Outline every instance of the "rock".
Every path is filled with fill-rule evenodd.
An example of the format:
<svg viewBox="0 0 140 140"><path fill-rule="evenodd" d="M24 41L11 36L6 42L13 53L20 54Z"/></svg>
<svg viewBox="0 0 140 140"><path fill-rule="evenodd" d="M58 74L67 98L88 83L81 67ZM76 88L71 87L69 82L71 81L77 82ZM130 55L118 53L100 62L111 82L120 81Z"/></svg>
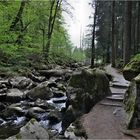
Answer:
<svg viewBox="0 0 140 140"><path fill-rule="evenodd" d="M6 140L24 139L49 139L49 135L47 131L34 119L31 119L26 125L21 128L19 133L14 136L11 137Z"/></svg>
<svg viewBox="0 0 140 140"><path fill-rule="evenodd" d="M6 107L3 103L0 102L0 111L4 110Z"/></svg>
<svg viewBox="0 0 140 140"><path fill-rule="evenodd" d="M48 82L44 82L40 84L39 85L32 89L28 92L27 93L27 97L31 99L36 100L38 98L45 100L46 99L51 99L49 98L53 97L53 93L52 92L48 86L49 83Z"/></svg>
<svg viewBox="0 0 140 140"><path fill-rule="evenodd" d="M51 110L48 115L47 119L51 121L52 125L53 124L60 122L62 118L61 119L61 115L59 111L57 110Z"/></svg>
<svg viewBox="0 0 140 140"><path fill-rule="evenodd" d="M0 101L2 102L6 100L7 93L0 93Z"/></svg>
<svg viewBox="0 0 140 140"><path fill-rule="evenodd" d="M72 103L75 107L80 109L82 111L86 112L86 113L91 109L93 105L111 93L109 87L109 81L104 71L103 71L99 69L89 69L85 70L81 70L83 71L79 73L75 73L71 78L69 82L69 86L71 86L77 89L79 89L79 91L76 91L76 95L72 97L76 98L74 99L72 99ZM69 89L69 91L67 93L71 91Z"/></svg>
<svg viewBox="0 0 140 140"><path fill-rule="evenodd" d="M133 128L140 127L140 73L137 77L132 80L128 89L125 94L124 99L124 108L126 112L126 123L128 128Z"/></svg>
<svg viewBox="0 0 140 140"><path fill-rule="evenodd" d="M63 116L62 123L62 132L61 133L65 132L65 131L69 126L71 123L75 121L78 116L80 116L80 114L78 114L78 112L74 109L72 105L70 105Z"/></svg>
<svg viewBox="0 0 140 140"><path fill-rule="evenodd" d="M0 95L2 93L6 93L8 89L6 87L1 89L0 90Z"/></svg>
<svg viewBox="0 0 140 140"><path fill-rule="evenodd" d="M49 109L55 109L55 106L54 106L50 104L45 100L38 99L36 100L34 105L41 108L46 110Z"/></svg>
<svg viewBox="0 0 140 140"><path fill-rule="evenodd" d="M65 88L64 84L58 84L57 87L59 90L66 91L66 86Z"/></svg>
<svg viewBox="0 0 140 140"><path fill-rule="evenodd" d="M4 110L0 115L1 117L6 119L7 118L13 119L11 118L15 116L15 115L19 116L23 116L25 114L25 110L24 112L23 109L20 107L16 107L8 106L10 107L6 107L8 108Z"/></svg>
<svg viewBox="0 0 140 140"><path fill-rule="evenodd" d="M60 77L66 74L67 73L72 73L72 71L71 70L63 69L53 69L51 70L40 70L39 73L44 76L48 78L53 77Z"/></svg>
<svg viewBox="0 0 140 140"><path fill-rule="evenodd" d="M29 109L27 115L27 117L32 118L36 118L34 119L40 120L42 112L43 113L45 113L45 110L40 108L41 107L33 107Z"/></svg>
<svg viewBox="0 0 140 140"><path fill-rule="evenodd" d="M67 98L68 97L64 96L60 98L53 98L53 103L65 103L67 99Z"/></svg>
<svg viewBox="0 0 140 140"><path fill-rule="evenodd" d="M9 102L14 102L12 103L18 102L22 100L23 100L24 96L24 93L18 89L14 88L15 89L9 89L6 97L6 101Z"/></svg>
<svg viewBox="0 0 140 140"><path fill-rule="evenodd" d="M134 60L130 61L124 68L123 71L123 75L126 80L130 81L137 76L140 72L140 60Z"/></svg>
<svg viewBox="0 0 140 140"><path fill-rule="evenodd" d="M31 73L27 76L33 81L36 82L44 82L46 79L46 77L42 76L36 76Z"/></svg>
<svg viewBox="0 0 140 140"><path fill-rule="evenodd" d="M28 78L21 76L17 77L16 77L9 79L9 83L11 84L12 88L16 88L23 89L27 87L32 81Z"/></svg>
<svg viewBox="0 0 140 140"><path fill-rule="evenodd" d="M53 92L54 96L52 97L59 98L65 96L65 93L64 92L59 90L60 91L56 90L53 90Z"/></svg>
<svg viewBox="0 0 140 140"><path fill-rule="evenodd" d="M8 89L7 94L6 100L9 101L13 102L17 102L23 100L25 97L25 93L20 90L16 88L12 88L14 89Z"/></svg>

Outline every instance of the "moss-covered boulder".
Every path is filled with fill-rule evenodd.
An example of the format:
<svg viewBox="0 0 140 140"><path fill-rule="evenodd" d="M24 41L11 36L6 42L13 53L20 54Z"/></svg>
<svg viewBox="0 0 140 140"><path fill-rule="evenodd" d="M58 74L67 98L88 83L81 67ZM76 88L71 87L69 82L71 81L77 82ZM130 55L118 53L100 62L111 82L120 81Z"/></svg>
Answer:
<svg viewBox="0 0 140 140"><path fill-rule="evenodd" d="M134 59L131 61L124 67L123 72L124 78L129 81L130 81L134 78L139 74L140 74L140 59Z"/></svg>
<svg viewBox="0 0 140 140"><path fill-rule="evenodd" d="M12 140L21 139L49 139L49 135L47 131L34 119L31 119L26 125L21 128L19 133L16 135L9 138L7 139L11 140L14 139Z"/></svg>
<svg viewBox="0 0 140 140"><path fill-rule="evenodd" d="M83 89L83 93L77 93L76 99L77 98L81 98L81 96L83 96L87 98L88 99L94 99L92 100L93 104L94 104L105 97L106 96L110 94L109 85L109 81L104 71L103 71L99 69L88 69L86 70L82 70L82 72L80 73L74 74L71 78L69 82L69 86L71 86L75 88L79 88ZM85 96L83 95L81 94L85 94ZM89 94L89 95L87 94L88 92ZM82 95L79 95L80 94ZM90 96L92 97L89 97Z"/></svg>
<svg viewBox="0 0 140 140"><path fill-rule="evenodd" d="M111 93L109 87L109 81L104 71L103 71L99 69L85 69L80 72L73 74L70 80L69 81L69 88L67 89L67 93L68 99L66 103L66 110L63 117L62 124L62 131L64 134L64 131L68 128L70 124L83 114L86 113L88 113L93 106L99 101Z"/></svg>
<svg viewBox="0 0 140 140"><path fill-rule="evenodd" d="M39 99L37 98L41 99L46 100L44 99L49 99L54 96L53 95L53 94L48 86L49 82L45 81L47 82L44 82L40 84L34 88L30 90L27 94L27 97L34 100Z"/></svg>
<svg viewBox="0 0 140 140"><path fill-rule="evenodd" d="M138 76L133 79L128 89L125 94L124 99L124 108L126 112L126 123L128 128L133 128L140 127L140 73Z"/></svg>

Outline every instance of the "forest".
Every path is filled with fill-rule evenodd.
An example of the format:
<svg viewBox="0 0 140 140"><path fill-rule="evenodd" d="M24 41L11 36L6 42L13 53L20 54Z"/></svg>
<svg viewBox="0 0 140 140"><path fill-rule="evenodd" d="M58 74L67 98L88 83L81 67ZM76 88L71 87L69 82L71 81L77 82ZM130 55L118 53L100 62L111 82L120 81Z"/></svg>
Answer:
<svg viewBox="0 0 140 140"><path fill-rule="evenodd" d="M140 29L140 1L110 0L79 0L79 7L74 5L75 0L0 0L0 92L0 139L51 139L49 140L59 139L140 139L140 120L139 116L140 110ZM86 30L75 30L75 34L80 31L77 42L79 46L74 43L70 32L71 28L66 26L74 19L75 10L80 8L80 3L84 1L90 10L90 17L88 14L88 25L86 25ZM82 9L83 16L85 11Z"/></svg>

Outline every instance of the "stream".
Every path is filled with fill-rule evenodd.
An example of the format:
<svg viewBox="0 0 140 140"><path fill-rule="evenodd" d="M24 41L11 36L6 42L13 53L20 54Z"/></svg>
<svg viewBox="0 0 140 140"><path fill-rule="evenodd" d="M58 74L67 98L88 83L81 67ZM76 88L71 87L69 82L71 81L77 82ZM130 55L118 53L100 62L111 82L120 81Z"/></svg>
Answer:
<svg viewBox="0 0 140 140"><path fill-rule="evenodd" d="M18 76L6 79L1 77L0 82L0 111L1 109L0 116L0 139L5 139L17 134L20 130L20 128L24 126L30 119L34 118L39 122L41 126L48 130L52 131L54 135L56 135L60 133L62 129L61 127L63 115L62 110L67 106L65 106L67 98L66 94L66 90L69 78L73 71L74 70L59 69L58 71L56 68L56 71L46 70L46 74L50 76L48 78L43 72L43 75L39 74L30 76L30 78L28 77L22 76Z"/></svg>

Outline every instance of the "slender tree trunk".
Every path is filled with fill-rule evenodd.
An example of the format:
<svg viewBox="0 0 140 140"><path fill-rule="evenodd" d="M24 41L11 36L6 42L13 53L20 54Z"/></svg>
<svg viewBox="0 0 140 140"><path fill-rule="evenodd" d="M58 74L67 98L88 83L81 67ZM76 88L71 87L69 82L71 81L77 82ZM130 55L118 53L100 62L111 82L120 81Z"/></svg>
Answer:
<svg viewBox="0 0 140 140"><path fill-rule="evenodd" d="M132 2L130 1L125 1L125 21L124 34L125 32L124 39L124 65L128 63L130 60L130 56L131 42L131 16L132 12L131 14L132 10Z"/></svg>
<svg viewBox="0 0 140 140"><path fill-rule="evenodd" d="M17 23L21 21L24 8L27 1L26 0L22 0L20 6L20 7L16 16L11 24L10 29L11 30L15 30L15 28L17 24ZM22 25L21 24L21 26L22 26Z"/></svg>
<svg viewBox="0 0 140 140"><path fill-rule="evenodd" d="M136 48L136 52L137 54L140 50L140 1L138 1L138 14L137 27L137 36L136 43L137 41Z"/></svg>
<svg viewBox="0 0 140 140"><path fill-rule="evenodd" d="M116 54L115 41L115 1L113 1L112 4L112 67L115 67L116 65L116 61L115 63L116 59Z"/></svg>
<svg viewBox="0 0 140 140"><path fill-rule="evenodd" d="M50 48L52 35L53 31L56 18L57 13L62 1L63 0L55 0L57 1L53 0L51 2L50 14L49 17L48 29L47 38L47 43L45 47L45 54L44 52L45 56L45 59L49 58L48 57ZM54 13L53 11L54 9Z"/></svg>
<svg viewBox="0 0 140 140"><path fill-rule="evenodd" d="M95 29L96 25L97 11L97 3L95 0L95 7L94 20L93 27L92 36L92 40L91 53L91 68L93 68L95 64L94 65L95 57Z"/></svg>

